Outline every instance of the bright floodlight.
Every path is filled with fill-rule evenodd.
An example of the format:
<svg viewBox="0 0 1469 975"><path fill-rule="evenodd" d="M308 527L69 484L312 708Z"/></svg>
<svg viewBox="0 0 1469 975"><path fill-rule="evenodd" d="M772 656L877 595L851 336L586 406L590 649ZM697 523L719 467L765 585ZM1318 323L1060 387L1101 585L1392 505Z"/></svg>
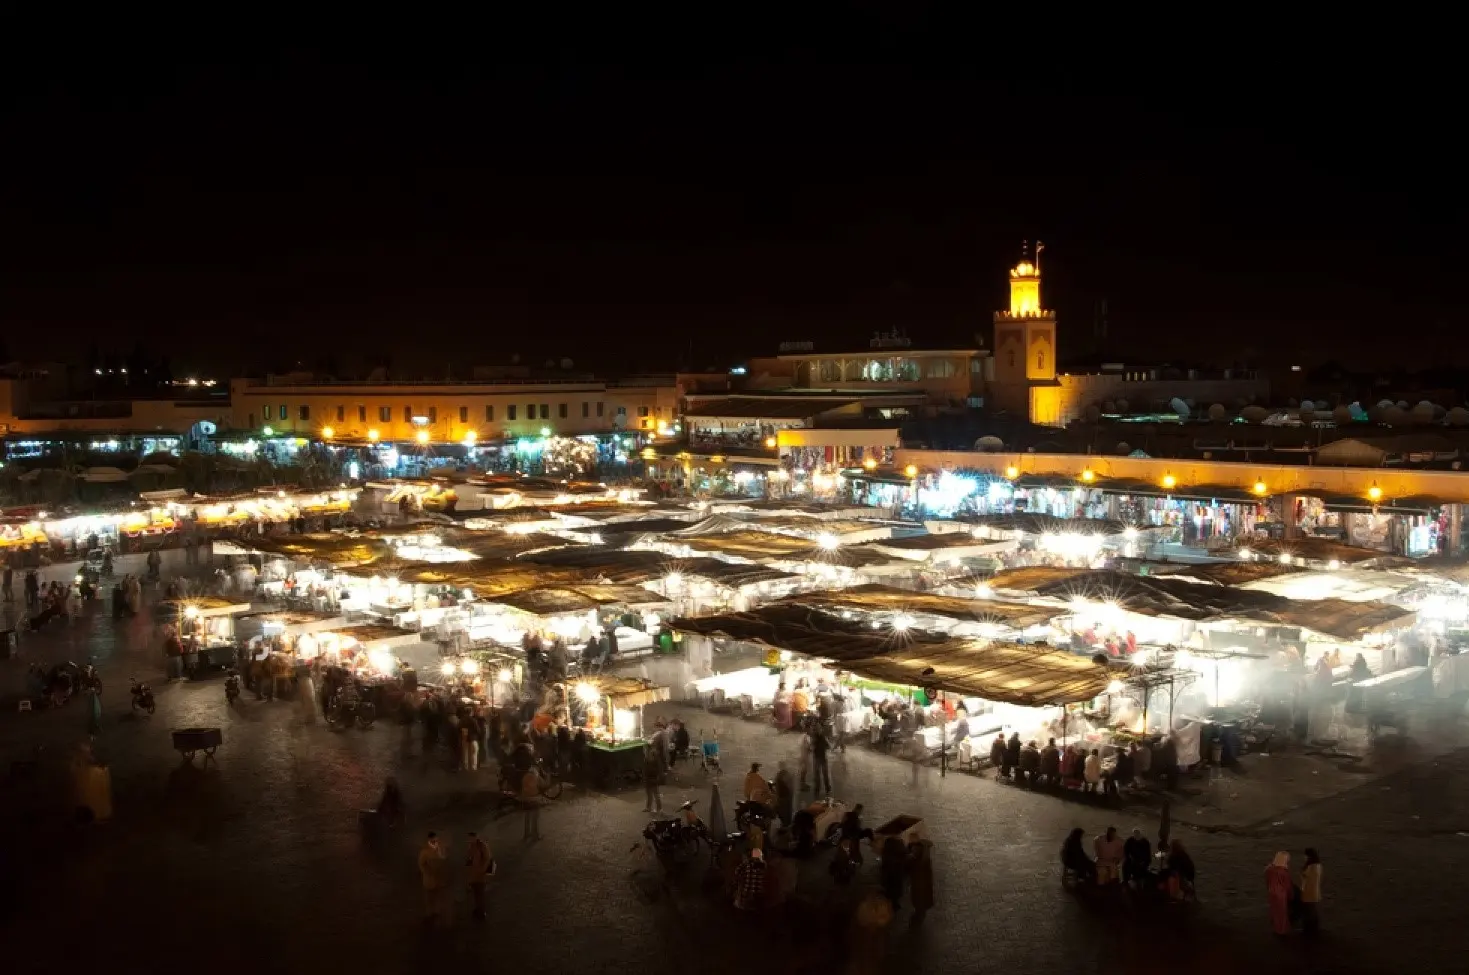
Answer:
<svg viewBox="0 0 1469 975"><path fill-rule="evenodd" d="M821 533L817 538L817 544L821 549L829 551L837 549L840 544L840 540L835 534L829 533Z"/></svg>
<svg viewBox="0 0 1469 975"><path fill-rule="evenodd" d="M466 659L460 665L460 669L464 674L472 676L477 674L480 668L478 662L472 659Z"/></svg>
<svg viewBox="0 0 1469 975"><path fill-rule="evenodd" d="M188 606L185 610L184 615L188 618L192 619L199 617L199 609L195 606Z"/></svg>
<svg viewBox="0 0 1469 975"><path fill-rule="evenodd" d="M443 664L442 673L447 676L452 676L455 672L455 665L453 661L448 661Z"/></svg>
<svg viewBox="0 0 1469 975"><path fill-rule="evenodd" d="M583 702L589 704L594 703L600 698L600 693L597 686L588 682L580 682L575 687L576 696Z"/></svg>
<svg viewBox="0 0 1469 975"><path fill-rule="evenodd" d="M498 680L507 683L513 679L513 674L511 670L507 668L502 668L498 673Z"/></svg>
<svg viewBox="0 0 1469 975"><path fill-rule="evenodd" d="M1115 694L1123 692L1125 689L1125 685L1122 681L1114 679L1107 685L1106 692L1109 694Z"/></svg>
<svg viewBox="0 0 1469 975"><path fill-rule="evenodd" d="M905 631L913 625L914 621L912 617L905 614L901 614L893 618L893 628L898 631Z"/></svg>
<svg viewBox="0 0 1469 975"><path fill-rule="evenodd" d="M668 589L677 589L681 587L683 580L681 573L673 572L667 576L665 582Z"/></svg>

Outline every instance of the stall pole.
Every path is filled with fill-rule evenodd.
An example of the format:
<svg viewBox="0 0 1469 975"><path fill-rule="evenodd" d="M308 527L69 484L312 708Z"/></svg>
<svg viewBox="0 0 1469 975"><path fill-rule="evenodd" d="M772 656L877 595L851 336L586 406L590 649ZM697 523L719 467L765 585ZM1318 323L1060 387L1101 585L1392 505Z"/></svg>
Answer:
<svg viewBox="0 0 1469 975"><path fill-rule="evenodd" d="M1170 687L1168 735L1173 735L1174 725L1173 721L1174 717L1174 702L1176 697L1175 688L1175 679L1170 675L1169 689Z"/></svg>
<svg viewBox="0 0 1469 975"><path fill-rule="evenodd" d="M946 777L947 765L947 711L942 708L943 699L940 699L941 713L945 716L941 724L940 770L941 778Z"/></svg>
<svg viewBox="0 0 1469 975"><path fill-rule="evenodd" d="M1146 735L1148 731L1148 715L1151 687L1146 683L1144 685L1143 714L1143 724L1142 733Z"/></svg>

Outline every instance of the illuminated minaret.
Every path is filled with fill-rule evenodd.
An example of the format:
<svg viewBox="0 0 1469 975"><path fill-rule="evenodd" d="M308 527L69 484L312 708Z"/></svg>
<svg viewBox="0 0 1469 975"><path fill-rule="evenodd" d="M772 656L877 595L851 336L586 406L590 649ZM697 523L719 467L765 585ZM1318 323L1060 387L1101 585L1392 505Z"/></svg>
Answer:
<svg viewBox="0 0 1469 975"><path fill-rule="evenodd" d="M996 399L1010 409L1024 412L1038 420L1031 390L1037 384L1054 384L1056 380L1057 326L1055 314L1042 305L1040 256L1045 246L1037 241L1033 259L1028 244L1023 245L1021 259L1009 272L1010 308L994 314L995 339L994 343Z"/></svg>

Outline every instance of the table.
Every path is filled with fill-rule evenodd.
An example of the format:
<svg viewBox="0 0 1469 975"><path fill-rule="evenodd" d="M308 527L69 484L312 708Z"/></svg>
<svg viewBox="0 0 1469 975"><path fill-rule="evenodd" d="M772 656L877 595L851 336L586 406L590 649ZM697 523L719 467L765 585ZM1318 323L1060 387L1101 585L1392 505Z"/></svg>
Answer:
<svg viewBox="0 0 1469 975"><path fill-rule="evenodd" d="M604 787L616 785L624 780L633 781L640 780L643 773L645 741L641 739L620 740L615 743L601 742L588 742L586 761L589 781L595 786Z"/></svg>

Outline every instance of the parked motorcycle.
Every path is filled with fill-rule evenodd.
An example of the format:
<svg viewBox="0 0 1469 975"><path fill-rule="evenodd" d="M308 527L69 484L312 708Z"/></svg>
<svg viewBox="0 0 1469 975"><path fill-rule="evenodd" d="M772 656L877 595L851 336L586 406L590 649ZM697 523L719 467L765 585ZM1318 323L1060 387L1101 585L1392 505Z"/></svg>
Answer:
<svg viewBox="0 0 1469 975"><path fill-rule="evenodd" d="M131 706L134 711L143 711L150 715L155 712L156 706L153 693L148 685L139 681L135 678L131 678L130 692L131 696Z"/></svg>
<svg viewBox="0 0 1469 975"><path fill-rule="evenodd" d="M227 704L232 705L240 695L241 691L241 684L239 675L236 671L232 670L226 676L224 687L227 700Z"/></svg>
<svg viewBox="0 0 1469 975"><path fill-rule="evenodd" d="M734 812L737 829L742 832L748 831L751 826L757 826L768 832L771 824L775 817L775 810L769 806L750 800L741 800L736 802Z"/></svg>
<svg viewBox="0 0 1469 975"><path fill-rule="evenodd" d="M102 692L102 681L95 667L89 663L81 669L77 679L80 690L90 691L100 696Z"/></svg>
<svg viewBox="0 0 1469 975"><path fill-rule="evenodd" d="M650 821L643 830L643 837L649 848L660 857L675 858L696 853L701 840L708 841L709 836L707 827L694 811L695 800L690 800L682 805L677 816L673 818L661 818Z"/></svg>

